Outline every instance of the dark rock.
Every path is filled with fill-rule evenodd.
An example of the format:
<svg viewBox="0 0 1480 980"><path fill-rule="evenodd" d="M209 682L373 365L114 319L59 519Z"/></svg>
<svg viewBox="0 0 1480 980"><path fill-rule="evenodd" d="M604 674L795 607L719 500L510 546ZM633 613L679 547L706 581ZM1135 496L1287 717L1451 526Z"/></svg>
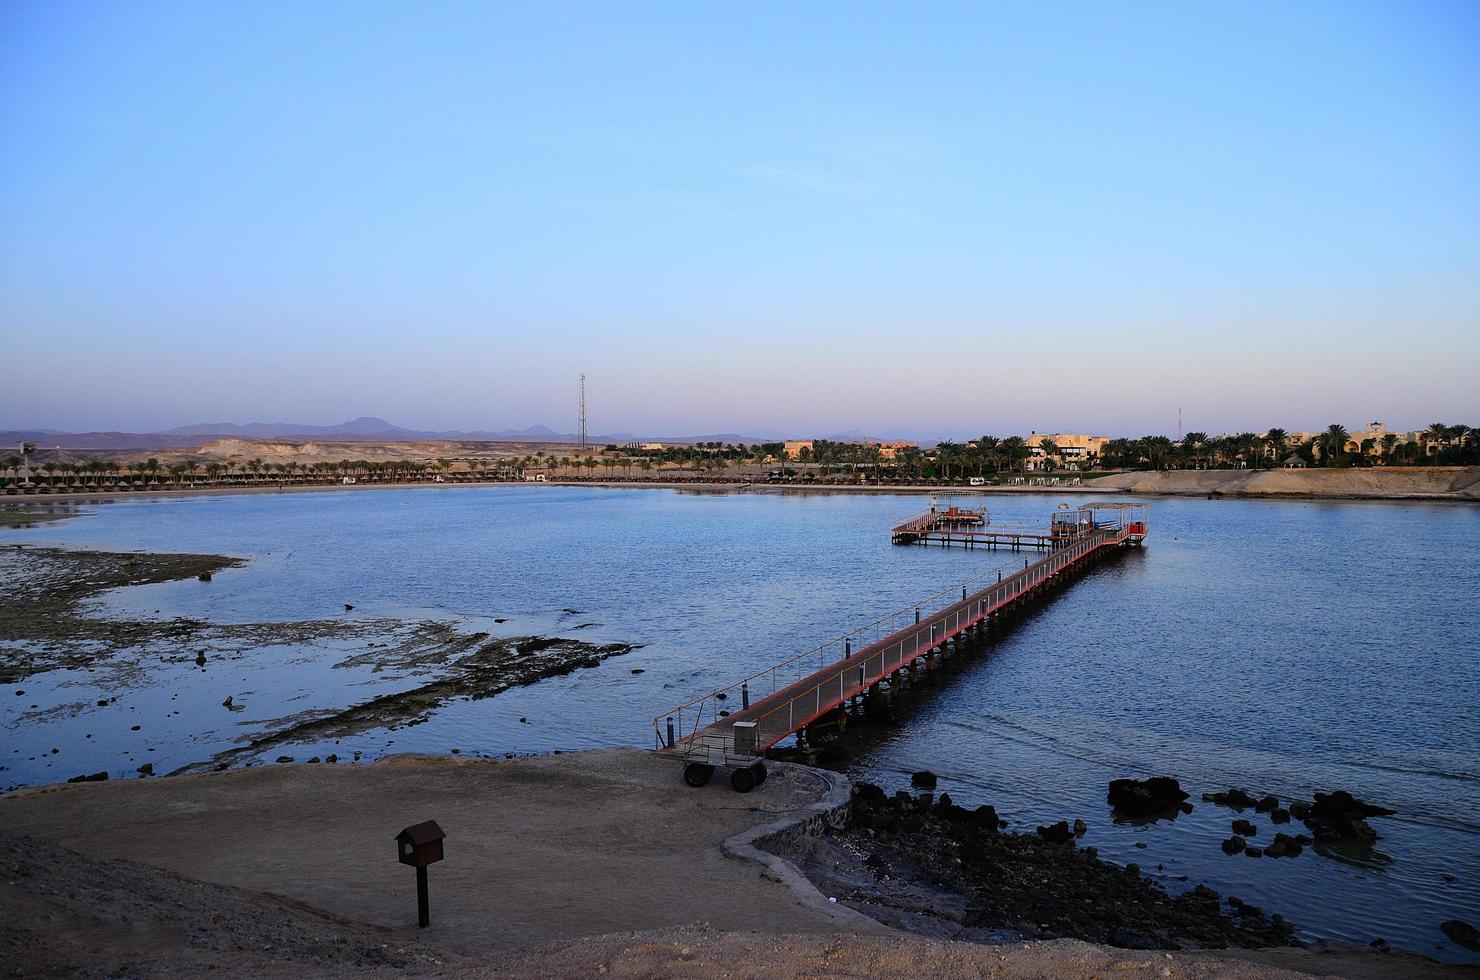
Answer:
<svg viewBox="0 0 1480 980"><path fill-rule="evenodd" d="M995 833L1001 825L1001 821L994 807L990 805L984 804L979 806L973 811L973 821L979 829Z"/></svg>
<svg viewBox="0 0 1480 980"><path fill-rule="evenodd" d="M198 576L198 580L204 582L208 582L212 581L212 572L208 570L206 571L202 571Z"/></svg>
<svg viewBox="0 0 1480 980"><path fill-rule="evenodd" d="M306 760L306 764L316 764L320 763L320 758L317 756L313 756Z"/></svg>
<svg viewBox="0 0 1480 980"><path fill-rule="evenodd" d="M281 764L294 762L293 756L283 755L276 758L276 762Z"/></svg>
<svg viewBox="0 0 1480 980"><path fill-rule="evenodd" d="M1220 897L1219 893L1208 886L1204 884L1198 884L1188 893L1203 900L1219 901Z"/></svg>
<svg viewBox="0 0 1480 980"><path fill-rule="evenodd" d="M1138 849L1146 849L1147 845L1143 842L1136 842L1134 846Z"/></svg>
<svg viewBox="0 0 1480 980"><path fill-rule="evenodd" d="M1261 848L1255 847L1246 847L1243 853L1248 857L1253 858L1258 858L1262 856L1263 852Z"/></svg>
<svg viewBox="0 0 1480 980"><path fill-rule="evenodd" d="M1232 823L1232 829L1235 834L1245 837L1251 837L1257 835L1257 827L1250 821L1243 819L1235 819Z"/></svg>
<svg viewBox="0 0 1480 980"><path fill-rule="evenodd" d="M1278 808L1279 802L1277 798L1272 795L1266 795L1257 801L1254 805L1255 811L1265 813L1270 812Z"/></svg>
<svg viewBox="0 0 1480 980"><path fill-rule="evenodd" d="M137 731L141 730L141 725L131 725L131 731Z"/></svg>
<svg viewBox="0 0 1480 980"><path fill-rule="evenodd" d="M80 775L72 777L67 780L68 783L76 783L105 781L109 778L107 771L84 775Z"/></svg>
<svg viewBox="0 0 1480 980"><path fill-rule="evenodd" d="M852 790L852 797L856 800L869 803L883 802L886 798L884 791L877 785L869 783L854 783Z"/></svg>
<svg viewBox="0 0 1480 980"><path fill-rule="evenodd" d="M150 776L154 775L154 763L150 762L147 762L139 767L139 776Z"/></svg>
<svg viewBox="0 0 1480 980"><path fill-rule="evenodd" d="M195 655L195 666L200 667L204 667L206 664L206 652L203 650Z"/></svg>
<svg viewBox="0 0 1480 980"><path fill-rule="evenodd" d="M1242 789L1232 788L1226 792L1208 793L1204 794L1202 798L1206 801L1231 808L1240 811L1255 805L1256 800Z"/></svg>
<svg viewBox="0 0 1480 980"><path fill-rule="evenodd" d="M1382 953L1392 953L1392 948L1385 939L1379 937L1372 940L1369 944L1372 949Z"/></svg>
<svg viewBox="0 0 1480 980"><path fill-rule="evenodd" d="M925 790L935 790L938 780L935 773L928 771L920 771L911 774L911 784L912 788Z"/></svg>
<svg viewBox="0 0 1480 980"><path fill-rule="evenodd" d="M1295 857L1302 853L1304 846L1294 837L1284 833L1277 833L1272 843L1265 848L1265 855L1270 858L1287 857Z"/></svg>
<svg viewBox="0 0 1480 980"><path fill-rule="evenodd" d="M1303 821L1312 832L1316 840L1331 843L1352 842L1369 843L1378 839L1379 835L1366 821L1365 817L1392 815L1395 811L1360 801L1347 792L1339 790L1329 794L1315 793L1315 801Z"/></svg>
<svg viewBox="0 0 1480 980"><path fill-rule="evenodd" d="M1153 777L1145 780L1119 779L1110 781L1107 801L1115 810L1124 815L1139 818L1175 815L1189 795L1181 789L1177 780L1170 777Z"/></svg>
<svg viewBox="0 0 1480 980"><path fill-rule="evenodd" d="M229 708L233 708L234 696L229 696L222 702L222 706Z"/></svg>
<svg viewBox="0 0 1480 980"><path fill-rule="evenodd" d="M325 757L324 762L331 764L337 763L338 759L337 754L333 754L331 753Z"/></svg>
<svg viewBox="0 0 1480 980"><path fill-rule="evenodd" d="M1136 863L1127 863L1124 868L1125 873L1133 877L1136 877L1140 875L1140 866Z"/></svg>
<svg viewBox="0 0 1480 980"><path fill-rule="evenodd" d="M948 793L941 793L938 802L938 806L944 811L949 812L953 806L953 802Z"/></svg>
<svg viewBox="0 0 1480 980"><path fill-rule="evenodd" d="M345 603L344 606L345 611L352 611L354 607L351 603Z"/></svg>
<svg viewBox="0 0 1480 980"><path fill-rule="evenodd" d="M1236 854L1242 851L1246 848L1246 841L1241 836L1233 836L1222 842L1221 847L1224 853L1231 855Z"/></svg>
<svg viewBox="0 0 1480 980"><path fill-rule="evenodd" d="M645 668L632 668L630 672L633 675L639 675L645 672Z"/></svg>
<svg viewBox="0 0 1480 980"><path fill-rule="evenodd" d="M1285 824L1290 822L1291 814L1289 810L1282 808L1277 808L1269 812L1271 821L1276 824Z"/></svg>
<svg viewBox="0 0 1480 980"><path fill-rule="evenodd" d="M1060 821L1052 825L1036 827L1038 835L1050 843L1063 844L1073 840L1074 835L1066 821Z"/></svg>
<svg viewBox="0 0 1480 980"><path fill-rule="evenodd" d="M1472 950L1480 951L1480 933L1473 925L1457 919L1452 919L1441 924L1440 928L1449 939L1459 945Z"/></svg>
<svg viewBox="0 0 1480 980"><path fill-rule="evenodd" d="M1073 824L1073 829L1075 837L1082 837L1087 831L1087 825L1083 819L1076 819Z"/></svg>
<svg viewBox="0 0 1480 980"><path fill-rule="evenodd" d="M1289 810L1294 819L1304 821L1309 815L1311 808L1311 804L1303 801L1292 801L1289 806Z"/></svg>

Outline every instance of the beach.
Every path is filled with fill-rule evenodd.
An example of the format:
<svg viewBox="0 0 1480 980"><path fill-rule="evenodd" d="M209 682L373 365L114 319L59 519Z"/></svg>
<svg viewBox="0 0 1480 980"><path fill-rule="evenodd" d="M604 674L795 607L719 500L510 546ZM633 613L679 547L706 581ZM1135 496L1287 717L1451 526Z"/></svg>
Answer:
<svg viewBox="0 0 1480 980"><path fill-rule="evenodd" d="M608 750L502 762L395 756L371 766L280 766L152 781L114 781L37 788L0 799L11 913L3 926L22 967L100 976L126 963L133 976L205 969L224 976L286 975L305 967L316 975L456 976L587 975L604 964L621 976L768 975L811 972L827 965L839 975L907 976L911 964L937 963L945 975L1034 976L1134 971L1133 975L1263 977L1310 973L1356 976L1460 976L1465 972L1408 955L1287 949L1223 953L1132 951L1066 940L995 947L943 943L900 933L828 900L786 861L751 846L838 812L851 795L847 779L808 768L774 763L771 779L743 798L718 781L699 791L682 786L675 764L637 750ZM402 826L434 818L446 833L445 859L430 868L431 927L416 930L413 874L397 861L392 838ZM27 846L28 836L67 849ZM122 903L93 906L100 893Z"/></svg>

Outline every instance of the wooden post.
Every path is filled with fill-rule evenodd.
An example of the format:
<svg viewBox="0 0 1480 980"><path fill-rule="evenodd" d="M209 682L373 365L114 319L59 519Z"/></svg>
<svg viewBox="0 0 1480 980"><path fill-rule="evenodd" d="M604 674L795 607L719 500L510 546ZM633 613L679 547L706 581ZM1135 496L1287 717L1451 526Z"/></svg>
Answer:
<svg viewBox="0 0 1480 980"><path fill-rule="evenodd" d="M421 865L416 868L417 876L418 905L419 927L424 928L429 927L429 903L427 866Z"/></svg>

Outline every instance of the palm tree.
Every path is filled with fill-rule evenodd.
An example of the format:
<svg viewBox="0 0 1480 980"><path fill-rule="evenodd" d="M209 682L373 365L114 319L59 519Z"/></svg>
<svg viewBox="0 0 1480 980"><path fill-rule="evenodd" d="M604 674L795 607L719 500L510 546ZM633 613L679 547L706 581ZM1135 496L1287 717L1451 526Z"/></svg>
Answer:
<svg viewBox="0 0 1480 980"><path fill-rule="evenodd" d="M1002 440L1000 447L1005 455L1009 471L1015 470L1019 461L1027 458L1030 452L1025 440L1019 436L1012 436Z"/></svg>
<svg viewBox="0 0 1480 980"><path fill-rule="evenodd" d="M1046 461L1050 463L1060 452L1060 448L1055 440L1045 438L1040 440L1038 448L1043 452Z"/></svg>
<svg viewBox="0 0 1480 980"><path fill-rule="evenodd" d="M1434 448L1433 455L1436 461L1443 451L1444 447L1450 436L1450 428L1443 422L1433 422L1426 431Z"/></svg>
<svg viewBox="0 0 1480 980"><path fill-rule="evenodd" d="M1346 444L1350 437L1347 429L1339 424L1331 424L1323 435L1325 457L1323 461L1324 465L1336 465L1338 460L1344 457Z"/></svg>
<svg viewBox="0 0 1480 980"><path fill-rule="evenodd" d="M1283 452L1289 435L1285 430L1277 428L1271 428L1264 437L1264 442L1272 448L1274 461L1278 463Z"/></svg>
<svg viewBox="0 0 1480 980"><path fill-rule="evenodd" d="M1203 432L1189 432L1184 435L1180 443L1182 451L1186 459L1195 467L1202 447L1208 442L1208 435Z"/></svg>

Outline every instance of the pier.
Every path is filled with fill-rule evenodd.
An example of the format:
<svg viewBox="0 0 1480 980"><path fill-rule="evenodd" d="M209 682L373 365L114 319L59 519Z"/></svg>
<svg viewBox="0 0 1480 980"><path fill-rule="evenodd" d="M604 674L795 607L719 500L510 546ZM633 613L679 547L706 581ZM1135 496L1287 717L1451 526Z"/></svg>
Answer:
<svg viewBox="0 0 1480 980"><path fill-rule="evenodd" d="M717 766L730 767L735 788L744 792L765 778L763 754L786 738L832 721L843 727L848 702L898 688L920 670L959 653L995 620L1022 604L1045 595L1099 559L1123 547L1139 546L1149 531L1145 504L1095 503L1055 513L1048 529L1032 532L1045 554L1000 566L757 673L652 718L657 750L686 762L685 780L701 786ZM976 547L979 540L962 537L988 533L985 511L933 510L891 530L892 541L900 542L901 527L912 541L923 535L954 536L948 543Z"/></svg>
<svg viewBox="0 0 1480 980"><path fill-rule="evenodd" d="M1018 525L995 524L990 521L986 508L937 507L933 501L929 510L891 528L891 541L896 544L959 546L969 549L977 548L1018 551L1029 549L1043 551L1052 550L1083 532L1095 520L1086 508L1055 513L1048 529ZM1099 505L1108 510L1116 509L1114 505Z"/></svg>

